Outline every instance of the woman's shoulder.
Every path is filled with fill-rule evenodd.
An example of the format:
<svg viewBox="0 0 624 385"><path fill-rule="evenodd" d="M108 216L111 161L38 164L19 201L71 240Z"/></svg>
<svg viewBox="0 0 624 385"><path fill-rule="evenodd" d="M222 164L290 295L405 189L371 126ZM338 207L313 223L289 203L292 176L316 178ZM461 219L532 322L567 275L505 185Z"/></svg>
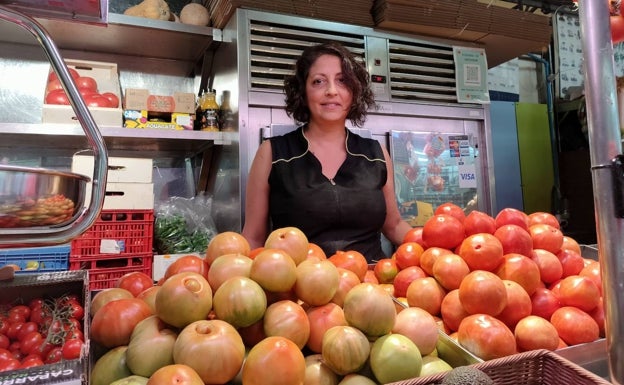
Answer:
<svg viewBox="0 0 624 385"><path fill-rule="evenodd" d="M307 145L305 139L302 134L302 127L295 128L295 130L279 135L270 138L274 161L280 159L296 157L300 156L307 151Z"/></svg>
<svg viewBox="0 0 624 385"><path fill-rule="evenodd" d="M354 154L360 154L365 155L369 158L371 158L380 160L385 161L381 144L378 140L362 136L361 135L350 130L348 130L348 139L347 141L348 151Z"/></svg>

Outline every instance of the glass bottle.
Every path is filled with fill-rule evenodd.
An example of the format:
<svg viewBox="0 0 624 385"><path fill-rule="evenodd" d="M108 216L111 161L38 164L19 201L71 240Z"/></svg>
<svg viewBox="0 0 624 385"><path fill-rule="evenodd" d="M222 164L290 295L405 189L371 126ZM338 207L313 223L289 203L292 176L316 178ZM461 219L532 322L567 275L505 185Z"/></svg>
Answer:
<svg viewBox="0 0 624 385"><path fill-rule="evenodd" d="M202 126L202 110L201 106L203 101L205 98L205 89L201 89L198 97L196 103L196 107L194 123L194 130L201 130Z"/></svg>
<svg viewBox="0 0 624 385"><path fill-rule="evenodd" d="M219 106L216 100L216 93L214 90L210 90L205 92L200 104L202 112L201 121L201 131L219 131L218 120L218 116Z"/></svg>
<svg viewBox="0 0 624 385"><path fill-rule="evenodd" d="M223 91L220 109L219 112L219 126L221 131L234 131L235 127L233 114L230 103L230 91Z"/></svg>

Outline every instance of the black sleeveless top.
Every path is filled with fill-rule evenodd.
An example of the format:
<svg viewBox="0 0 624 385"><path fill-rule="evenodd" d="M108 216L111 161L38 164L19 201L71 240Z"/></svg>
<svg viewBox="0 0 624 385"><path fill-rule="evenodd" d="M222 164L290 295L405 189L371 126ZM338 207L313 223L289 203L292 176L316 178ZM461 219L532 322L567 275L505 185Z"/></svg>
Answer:
<svg viewBox="0 0 624 385"><path fill-rule="evenodd" d="M337 251L355 250L361 253L370 261L381 259L386 257L381 248L381 231L386 215L386 208L382 189L387 179L386 164L380 143L373 139L364 138L347 130L346 148L348 155L332 181L323 175L321 164L308 148L308 143L301 128L284 135L271 138L272 154L272 168L269 176L270 194L268 206L273 229L291 226L301 229L311 242L318 244L329 257Z"/></svg>

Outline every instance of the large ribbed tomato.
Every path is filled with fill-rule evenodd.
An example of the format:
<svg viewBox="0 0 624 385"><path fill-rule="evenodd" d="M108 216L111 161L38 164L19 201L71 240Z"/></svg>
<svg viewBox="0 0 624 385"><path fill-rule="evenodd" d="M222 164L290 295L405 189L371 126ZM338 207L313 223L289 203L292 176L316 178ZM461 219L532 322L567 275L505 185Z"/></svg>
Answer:
<svg viewBox="0 0 624 385"><path fill-rule="evenodd" d="M262 319L267 307L267 298L265 293L261 286L250 278L238 276L230 278L223 283L215 293L213 297L213 309L217 318L228 322L236 327L247 327Z"/></svg>
<svg viewBox="0 0 624 385"><path fill-rule="evenodd" d="M183 272L172 276L165 281L156 295L155 302L156 313L162 320L171 325L180 328L198 320L206 319L212 308L212 290L208 282L204 276L198 273L192 272Z"/></svg>
<svg viewBox="0 0 624 385"><path fill-rule="evenodd" d="M326 331L322 343L322 356L325 363L336 373L340 375L344 375L356 372L362 369L365 365L369 357L371 347L367 337L357 328L350 326L335 326Z"/></svg>
<svg viewBox="0 0 624 385"><path fill-rule="evenodd" d="M290 300L282 300L268 305L263 318L263 325L266 336L280 336L285 337L292 341L301 349L305 346L310 335L310 325L307 314L303 307L297 303Z"/></svg>
<svg viewBox="0 0 624 385"><path fill-rule="evenodd" d="M396 317L396 308L391 296L383 288L378 285L367 283L360 283L351 289L346 295L343 306L344 315L349 325L357 328L370 337L380 336L390 332L394 324Z"/></svg>
<svg viewBox="0 0 624 385"><path fill-rule="evenodd" d="M327 259L323 260L308 258L300 263L296 268L296 280L294 286L294 291L298 299L311 306L319 306L329 303L337 292L340 281L340 276L337 267Z"/></svg>
<svg viewBox="0 0 624 385"><path fill-rule="evenodd" d="M242 366L245 354L245 347L241 337L234 327L228 323L220 320L199 320L188 325L181 331L173 347L173 358L175 363L187 365L195 370L206 384L224 384L235 378Z"/></svg>
<svg viewBox="0 0 624 385"><path fill-rule="evenodd" d="M126 364L133 374L145 377L149 377L159 368L166 365L173 364L173 348L178 334L160 319L155 314L143 320L136 325L131 336L126 353Z"/></svg>
<svg viewBox="0 0 624 385"><path fill-rule="evenodd" d="M251 269L252 259L242 254L227 254L218 257L213 261L207 274L207 279L214 293L224 281L234 276L244 276L249 277Z"/></svg>
<svg viewBox="0 0 624 385"><path fill-rule="evenodd" d="M296 281L296 269L297 265L291 256L285 251L281 249L265 247L262 251L258 253L252 261L250 269L249 277L256 282L265 290L271 292L286 292L291 290Z"/></svg>

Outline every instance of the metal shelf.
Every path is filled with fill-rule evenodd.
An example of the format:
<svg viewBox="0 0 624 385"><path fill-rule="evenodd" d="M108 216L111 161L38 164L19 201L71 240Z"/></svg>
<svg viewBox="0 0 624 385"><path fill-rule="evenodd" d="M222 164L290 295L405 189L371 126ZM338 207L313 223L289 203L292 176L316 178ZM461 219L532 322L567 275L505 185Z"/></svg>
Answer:
<svg viewBox="0 0 624 385"><path fill-rule="evenodd" d="M214 45L223 39L221 30L208 27L194 26L176 22L162 21L111 13L108 17L108 24L91 24L55 19L36 19L46 30L60 49L145 58L170 60L174 63L183 62L190 66L201 61L205 52L214 49ZM0 21L0 41L11 43L33 45L38 44L33 37L20 28L4 21Z"/></svg>
<svg viewBox="0 0 624 385"><path fill-rule="evenodd" d="M113 156L124 156L133 157L151 155L149 156L185 158L195 156L215 145L227 145L238 141L238 132L211 132L176 130L135 129L119 127L98 127L105 140L109 154ZM86 149L91 148L86 141L86 137L81 127L77 125L51 124L22 124L0 123L0 148L14 149L19 148L20 152L27 153L36 153L45 150L47 155L58 154L64 155Z"/></svg>

